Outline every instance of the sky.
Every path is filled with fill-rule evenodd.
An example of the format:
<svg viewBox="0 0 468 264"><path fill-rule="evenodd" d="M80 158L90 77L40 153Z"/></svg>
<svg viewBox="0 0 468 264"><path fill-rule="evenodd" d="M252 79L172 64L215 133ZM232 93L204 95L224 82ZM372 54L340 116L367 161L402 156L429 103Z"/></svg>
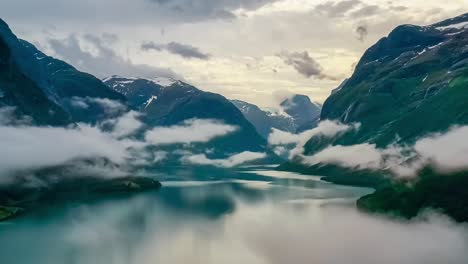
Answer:
<svg viewBox="0 0 468 264"><path fill-rule="evenodd" d="M81 70L91 73L100 78L115 75L134 77L172 77L186 81L203 90L219 93L230 99L239 99L265 107L272 107L278 104L278 94L295 93L309 95L313 101L323 102L340 83L352 74L354 67L365 50L397 26L403 24L426 25L468 12L468 0L446 0L442 6L438 0L212 0L2 0L0 4L0 17L6 21L18 36L33 43L46 53L64 60Z"/></svg>

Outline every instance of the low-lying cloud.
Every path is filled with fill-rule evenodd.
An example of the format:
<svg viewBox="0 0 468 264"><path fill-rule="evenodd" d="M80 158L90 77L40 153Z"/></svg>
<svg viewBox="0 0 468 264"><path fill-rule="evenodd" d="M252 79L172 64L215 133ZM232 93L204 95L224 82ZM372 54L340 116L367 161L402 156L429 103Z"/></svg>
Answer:
<svg viewBox="0 0 468 264"><path fill-rule="evenodd" d="M107 123L111 125L112 127L112 134L117 137L121 137L130 136L132 135L143 127L144 127L144 124L139 118L142 114L133 110L126 113L120 117L118 118L107 121Z"/></svg>
<svg viewBox="0 0 468 264"><path fill-rule="evenodd" d="M329 138L337 136L345 132L352 130L357 130L361 127L359 123L345 124L335 121L325 120L320 122L317 127L299 134L294 134L287 132L275 129L274 128L272 132L269 136L268 141L269 145L274 146L293 146L293 148L290 152L290 159L302 154L304 151L304 145L312 138L317 136L321 136Z"/></svg>
<svg viewBox="0 0 468 264"><path fill-rule="evenodd" d="M156 145L182 144L193 143L201 143L210 141L212 139L219 137L224 136L237 130L237 126L228 125L216 120L204 119L206 120L192 119L183 122L182 124L168 127L156 127L146 133L145 140L151 144Z"/></svg>
<svg viewBox="0 0 468 264"><path fill-rule="evenodd" d="M206 60L210 59L211 55L203 52L198 48L191 45L175 42L170 42L166 44L162 44L151 42L146 42L141 45L141 49L145 51L153 50L160 51L166 51L173 54L180 56L187 59L195 59Z"/></svg>
<svg viewBox="0 0 468 264"><path fill-rule="evenodd" d="M210 165L218 167L229 168L241 165L245 163L265 158L267 155L264 153L260 153L254 152L246 151L241 153L233 155L225 159L210 159L204 154L185 156L182 159L182 161L187 163L199 165Z"/></svg>
<svg viewBox="0 0 468 264"><path fill-rule="evenodd" d="M414 145L410 146L393 144L383 148L379 148L374 144L365 143L356 145L346 146L330 146L319 152L311 156L301 156L305 164L312 165L320 163L327 163L355 169L390 170L395 176L408 177L414 177L424 166L432 166L437 170L444 173L448 173L460 171L468 169L468 126L450 128L446 133L440 133L429 135L418 140Z"/></svg>
<svg viewBox="0 0 468 264"><path fill-rule="evenodd" d="M97 160L104 159L117 166L110 168L99 168L99 163L95 169L110 169L115 170L109 175L122 175L126 172L115 173L121 168L127 170L135 166L146 165L163 162L167 157L169 153L149 147L174 144L205 143L215 138L224 136L237 130L235 126L228 125L216 120L201 120L193 119L171 127L156 127L146 132L144 140L133 137L139 131L143 132L145 128L140 119L141 115L134 111L128 111L115 118L99 123L94 126L82 123L68 127L38 127L21 120L30 120L26 118L17 119L13 114L15 108L0 108L0 165L1 182L10 181L10 177L20 173L49 167L65 165L69 168L77 169L77 174L82 174L83 168L90 169L85 162L79 166L69 166L81 160L88 159ZM241 155L235 156L226 163L218 163L223 165L238 164L254 157L246 152ZM85 100L75 102L87 102Z"/></svg>
<svg viewBox="0 0 468 264"><path fill-rule="evenodd" d="M123 163L126 159L130 158L130 149L143 147L143 143L125 139L119 140L115 138L110 134L102 131L98 128L89 126L81 123L77 128L41 127L25 126L0 126L0 144L2 147L0 150L0 174L6 174L21 170L37 169L44 167L61 165L75 159L86 158L105 157L116 163Z"/></svg>

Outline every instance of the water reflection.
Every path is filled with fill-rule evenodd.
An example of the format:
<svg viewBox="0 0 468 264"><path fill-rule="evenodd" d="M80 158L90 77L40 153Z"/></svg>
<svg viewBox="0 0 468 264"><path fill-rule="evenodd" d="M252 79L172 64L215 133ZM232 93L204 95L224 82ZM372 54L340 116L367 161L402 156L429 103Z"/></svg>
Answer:
<svg viewBox="0 0 468 264"><path fill-rule="evenodd" d="M72 204L39 212L26 218L19 219L11 223L0 225L0 263L26 263L45 264L64 263L91 264L101 263L132 264L167 263L273 263L322 263L327 264L356 263L451 264L466 263L468 246L465 227L456 225L437 215L430 216L424 221L398 222L361 214L353 208L355 198L371 191L367 189L338 186L300 175L286 174L264 170L258 172L250 171L222 173L223 177L214 178L210 172L203 175L188 172L179 178L169 175L163 178L165 185L159 192L140 195L133 198L83 204ZM218 171L212 173L220 175Z"/></svg>

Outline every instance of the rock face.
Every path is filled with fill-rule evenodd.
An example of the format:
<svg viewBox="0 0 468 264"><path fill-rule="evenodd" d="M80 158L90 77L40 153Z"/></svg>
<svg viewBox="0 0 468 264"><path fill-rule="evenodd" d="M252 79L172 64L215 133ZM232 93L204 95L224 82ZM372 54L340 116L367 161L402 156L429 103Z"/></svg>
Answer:
<svg viewBox="0 0 468 264"><path fill-rule="evenodd" d="M324 104L320 119L329 119L340 120L345 123L356 122L361 122L363 128L348 142L353 144L370 140L382 146L394 141L397 134L402 142L410 142L427 133L442 131L454 124L467 124L468 117L468 14L429 26L422 26L405 25L397 27L386 37L367 50L358 64L352 77L330 96ZM309 145L309 152L313 151L313 147Z"/></svg>
<svg viewBox="0 0 468 264"><path fill-rule="evenodd" d="M239 100L232 100L232 102L255 127L260 134L265 138L267 138L273 128L292 133L299 133L312 128L316 126L319 120L321 109L321 105L317 103L312 102L309 97L302 95L295 95L285 100L280 105L283 111L279 112L274 112L260 109L258 106Z"/></svg>
<svg viewBox="0 0 468 264"><path fill-rule="evenodd" d="M261 109L257 106L243 101L237 100L232 100L232 102L243 114L248 121L254 125L259 134L266 138L267 138L273 128L294 133L296 130L296 126L292 117L284 114L278 114L267 111Z"/></svg>
<svg viewBox="0 0 468 264"><path fill-rule="evenodd" d="M31 116L37 124L56 125L61 125L76 121L95 122L104 111L98 107L76 107L75 100L85 100L102 99L124 101L124 97L110 89L98 79L89 74L78 71L69 64L46 55L29 43L16 37L5 22L0 20L0 106L11 106L16 108L17 114Z"/></svg>
<svg viewBox="0 0 468 264"><path fill-rule="evenodd" d="M233 125L239 128L236 132L225 137L212 140L205 148L216 147L215 150L221 153L238 153L243 151L266 152L266 140L259 135L253 126L231 102L221 95L202 91L193 86L181 81L165 78L146 79L140 78L130 78L117 76L113 76L108 78L104 79L104 83L114 90L120 93L126 97L130 105L144 113L144 122L150 126L166 126L175 125L190 119L215 119L220 120L227 124Z"/></svg>
<svg viewBox="0 0 468 264"><path fill-rule="evenodd" d="M296 134L312 128L316 126L319 120L322 107L320 104L311 101L309 97L304 95L295 95L283 101L281 105L286 113L293 118L296 128Z"/></svg>

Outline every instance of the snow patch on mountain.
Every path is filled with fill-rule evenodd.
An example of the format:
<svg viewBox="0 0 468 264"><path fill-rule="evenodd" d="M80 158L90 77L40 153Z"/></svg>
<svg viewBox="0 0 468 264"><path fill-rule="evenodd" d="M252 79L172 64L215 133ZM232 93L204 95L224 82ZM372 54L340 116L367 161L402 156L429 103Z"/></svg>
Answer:
<svg viewBox="0 0 468 264"><path fill-rule="evenodd" d="M443 31L449 29L463 29L468 28L468 21L463 21L465 22L462 22L446 26L437 27L437 29Z"/></svg>
<svg viewBox="0 0 468 264"><path fill-rule="evenodd" d="M157 100L158 97L156 96L151 96L153 97L149 98L145 104L144 110L145 109L155 100Z"/></svg>
<svg viewBox="0 0 468 264"><path fill-rule="evenodd" d="M149 82L151 82L162 87L169 87L177 83L181 82L172 78L162 77L149 78L131 77L124 77L115 75L106 78L102 80L105 83L111 81L115 83L112 85L114 88L120 85L120 86L126 84L130 84L138 80L145 80Z"/></svg>

